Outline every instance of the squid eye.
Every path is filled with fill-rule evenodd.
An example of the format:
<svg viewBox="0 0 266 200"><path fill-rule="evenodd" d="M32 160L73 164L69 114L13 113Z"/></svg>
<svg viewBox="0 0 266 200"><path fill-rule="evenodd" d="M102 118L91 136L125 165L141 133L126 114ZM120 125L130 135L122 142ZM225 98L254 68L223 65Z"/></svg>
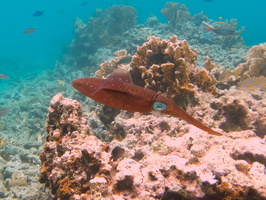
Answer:
<svg viewBox="0 0 266 200"><path fill-rule="evenodd" d="M153 109L156 111L162 111L166 109L166 104L159 102L155 102L153 105Z"/></svg>

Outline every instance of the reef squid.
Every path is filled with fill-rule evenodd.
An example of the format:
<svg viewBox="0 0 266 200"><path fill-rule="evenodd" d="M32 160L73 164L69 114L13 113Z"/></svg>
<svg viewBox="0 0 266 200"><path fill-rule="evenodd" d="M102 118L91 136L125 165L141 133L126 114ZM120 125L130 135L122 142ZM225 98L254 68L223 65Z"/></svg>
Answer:
<svg viewBox="0 0 266 200"><path fill-rule="evenodd" d="M148 113L155 111L174 116L186 121L191 124L211 134L219 136L222 135L208 127L190 115L172 101L161 94L152 90L135 85L133 83L131 76L128 71L120 68L116 68L106 79L98 78L81 78L73 80L71 84L76 89L83 94L99 102L111 107L124 110L133 112Z"/></svg>

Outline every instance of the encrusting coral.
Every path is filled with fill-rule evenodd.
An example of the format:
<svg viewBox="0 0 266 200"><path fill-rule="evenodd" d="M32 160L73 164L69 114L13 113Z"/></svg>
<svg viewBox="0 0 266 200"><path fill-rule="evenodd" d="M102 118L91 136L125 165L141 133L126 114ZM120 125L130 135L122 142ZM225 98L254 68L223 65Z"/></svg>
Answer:
<svg viewBox="0 0 266 200"><path fill-rule="evenodd" d="M47 133L46 142L41 153L41 169L40 182L44 183L51 193L54 199L78 199L82 200L91 199L99 200L104 199L159 199L163 200L174 199L266 199L266 181L264 177L266 160L265 156L266 152L264 141L256 136L251 130L231 133L227 136L213 137L202 132L189 125L185 125L177 119L167 116L144 115L140 116L136 114L130 118L125 118L123 112L118 115L113 123L114 129L108 134L121 134L120 140L114 139L107 145L91 134L86 120L83 116L81 106L77 101L64 98L61 94L57 94L51 101L47 118Z"/></svg>
<svg viewBox="0 0 266 200"><path fill-rule="evenodd" d="M132 68L131 72L133 80L136 84L158 92L166 93L167 97L171 99L176 103L183 108L186 108L189 103L195 104L197 101L195 97L195 89L196 85L205 92L209 92L215 95L219 92L215 87L216 80L214 76L204 69L195 67L197 57L197 53L189 46L186 40L179 41L176 36L172 36L169 41L160 39L160 38L152 36L147 39L147 42L140 47L139 46L135 55L134 55L130 64Z"/></svg>

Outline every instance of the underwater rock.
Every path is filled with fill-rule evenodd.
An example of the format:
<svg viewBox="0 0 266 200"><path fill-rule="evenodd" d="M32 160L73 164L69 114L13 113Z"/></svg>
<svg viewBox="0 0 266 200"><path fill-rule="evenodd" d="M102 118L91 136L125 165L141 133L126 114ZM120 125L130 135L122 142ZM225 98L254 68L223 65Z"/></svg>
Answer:
<svg viewBox="0 0 266 200"><path fill-rule="evenodd" d="M262 138L265 136L265 115L266 111L265 96L265 92L259 91L251 93L247 91L240 90L233 86L218 98L214 98L210 94L199 91L196 93L199 97L199 104L195 106L188 109L188 112L193 113L195 118L197 118L197 116L203 120L207 125L221 128L222 129L227 132L249 130L253 130L256 135ZM204 109L204 112L200 111Z"/></svg>
<svg viewBox="0 0 266 200"><path fill-rule="evenodd" d="M47 124L46 129L48 134L46 138L46 142L40 155L41 163L41 172L39 180L41 183L45 183L45 186L49 188L52 195L57 199L70 199L79 194L90 194L90 182L100 170L103 164L109 165L103 160L108 159L102 152L103 143L94 136L90 134L89 127L86 120L82 115L82 109L80 104L74 100L64 98L61 94L57 94L51 101L47 118Z"/></svg>
<svg viewBox="0 0 266 200"><path fill-rule="evenodd" d="M231 131L237 131L246 130L251 127L249 127L249 121L251 121L249 118L248 110L244 104L242 104L241 100L234 100L233 102L227 103L224 105L222 105L222 109L224 117L226 118L225 122L222 123L220 127L221 128L226 131L228 132Z"/></svg>
<svg viewBox="0 0 266 200"><path fill-rule="evenodd" d="M135 199L222 199L266 199L266 184L264 176L264 166L266 162L266 154L265 141L257 137L254 132L250 130L235 132L231 132L226 135L218 137L210 135L176 118L170 116L140 115L136 113L131 117L125 118L124 110L116 117L112 125L121 127L124 131L124 137L119 140L114 139L107 145L91 134L82 113L81 107L77 101L64 98L61 93L52 99L47 118L47 138L41 157L41 173L40 180L50 191L55 199ZM116 134L115 130L109 134Z"/></svg>

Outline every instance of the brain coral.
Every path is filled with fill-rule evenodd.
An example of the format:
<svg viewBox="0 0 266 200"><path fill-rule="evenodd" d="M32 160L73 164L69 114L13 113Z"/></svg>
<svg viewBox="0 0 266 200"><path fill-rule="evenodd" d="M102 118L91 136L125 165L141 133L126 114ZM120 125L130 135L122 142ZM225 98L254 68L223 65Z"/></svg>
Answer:
<svg viewBox="0 0 266 200"><path fill-rule="evenodd" d="M176 36L172 36L169 41L159 39L161 38L152 36L147 39L148 41L138 48L136 54L134 55L130 64L132 68L131 72L133 79L136 84L150 89L156 91L166 93L166 96L185 109L189 103L196 103L197 101L195 94L196 85L205 92L216 94L217 90L214 86L216 80L214 76L209 73L210 72L203 68L199 69L195 67L197 57L197 53L191 49L186 40L179 41Z"/></svg>

